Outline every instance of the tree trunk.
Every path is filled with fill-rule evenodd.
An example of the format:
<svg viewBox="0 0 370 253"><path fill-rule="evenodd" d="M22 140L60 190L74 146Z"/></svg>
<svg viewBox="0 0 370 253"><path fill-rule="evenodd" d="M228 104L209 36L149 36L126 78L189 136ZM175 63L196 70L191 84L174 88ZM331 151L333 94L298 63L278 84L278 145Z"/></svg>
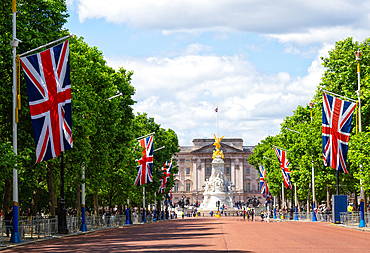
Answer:
<svg viewBox="0 0 370 253"><path fill-rule="evenodd" d="M5 212L7 212L8 208L12 207L11 206L11 202L12 184L12 178L5 180L4 191L2 207L3 213L2 215L5 215Z"/></svg>
<svg viewBox="0 0 370 253"><path fill-rule="evenodd" d="M47 184L48 190L49 206L49 210L50 216L54 218L55 216L55 202L53 184L53 178L52 180L53 171L52 166L46 165L47 169Z"/></svg>
<svg viewBox="0 0 370 253"><path fill-rule="evenodd" d="M122 205L123 207L122 203L119 203L118 205L118 209L119 215L122 215L123 214L123 210Z"/></svg>
<svg viewBox="0 0 370 253"><path fill-rule="evenodd" d="M33 191L33 194L31 202L31 209L34 215L36 215L38 207L39 198L40 192L40 188L37 186L36 185ZM37 179L38 184L39 183L39 179Z"/></svg>
<svg viewBox="0 0 370 253"><path fill-rule="evenodd" d="M98 207L98 191L94 191L94 211L95 217L98 217L99 216Z"/></svg>
<svg viewBox="0 0 370 253"><path fill-rule="evenodd" d="M331 187L327 186L327 198L326 203L327 201L327 207L328 207L332 206L330 204L330 198L331 200L330 195L331 195L330 188Z"/></svg>
<svg viewBox="0 0 370 253"><path fill-rule="evenodd" d="M76 187L76 205L77 215L78 223L78 227L81 227L81 222L82 224L81 219L81 185L79 182Z"/></svg>
<svg viewBox="0 0 370 253"><path fill-rule="evenodd" d="M353 202L356 211L358 211L359 210L358 205L358 197L357 192L355 189L354 204Z"/></svg>

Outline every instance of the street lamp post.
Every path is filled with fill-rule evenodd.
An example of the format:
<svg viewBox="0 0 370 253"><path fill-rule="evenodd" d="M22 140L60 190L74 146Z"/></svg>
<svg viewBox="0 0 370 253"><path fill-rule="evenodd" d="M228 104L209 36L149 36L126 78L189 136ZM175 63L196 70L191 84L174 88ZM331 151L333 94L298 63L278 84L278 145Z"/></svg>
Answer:
<svg viewBox="0 0 370 253"><path fill-rule="evenodd" d="M362 59L362 53L359 49L355 54L356 55L357 65L358 85L357 96L358 94L358 111L359 127L359 131L360 133L362 129L361 122L361 102L360 95L361 97L360 82L360 62ZM365 227L364 215L365 211L364 200L364 191L363 189L361 177L360 178L360 209L361 217L359 225L359 227ZM362 177L362 165L360 165L360 171Z"/></svg>

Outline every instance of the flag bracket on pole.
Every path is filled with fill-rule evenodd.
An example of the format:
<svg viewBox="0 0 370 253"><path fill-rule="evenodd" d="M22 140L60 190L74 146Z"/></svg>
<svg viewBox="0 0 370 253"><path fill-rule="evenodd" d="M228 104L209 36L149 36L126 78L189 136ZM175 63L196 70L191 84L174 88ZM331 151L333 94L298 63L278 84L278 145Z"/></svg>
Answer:
<svg viewBox="0 0 370 253"><path fill-rule="evenodd" d="M332 92L322 89L319 90L325 93L330 94L334 96L340 97L346 99L355 103L358 101L350 98L348 98L346 97ZM357 90L356 92L358 92Z"/></svg>
<svg viewBox="0 0 370 253"><path fill-rule="evenodd" d="M152 132L152 133L136 138L136 140L138 140L143 139L147 137L155 134L155 132Z"/></svg>
<svg viewBox="0 0 370 253"><path fill-rule="evenodd" d="M273 145L272 146L272 147L277 148L281 150L288 151L288 149L281 148L277 146Z"/></svg>
<svg viewBox="0 0 370 253"><path fill-rule="evenodd" d="M26 55L36 51L40 49L44 48L61 41L69 38L73 36L73 34L71 34L69 35L64 37L48 43L44 45L38 47L34 49L28 51L19 55L21 57L25 56Z"/></svg>

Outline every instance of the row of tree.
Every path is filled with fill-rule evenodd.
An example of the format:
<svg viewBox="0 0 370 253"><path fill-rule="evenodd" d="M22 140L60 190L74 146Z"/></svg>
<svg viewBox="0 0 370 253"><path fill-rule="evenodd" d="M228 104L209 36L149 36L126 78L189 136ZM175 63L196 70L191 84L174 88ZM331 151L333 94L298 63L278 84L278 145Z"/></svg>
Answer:
<svg viewBox="0 0 370 253"><path fill-rule="evenodd" d="M176 133L170 129L164 129L145 113L134 115L132 107L135 102L133 98L135 90L131 83L132 72L121 68L117 71L107 65L99 48L89 46L83 39L74 36L70 40L70 59L71 73L73 149L64 153L65 173L65 185L66 207L81 209L81 184L86 182L86 208L98 211L99 206L122 207L130 197L130 204L141 206L142 197L142 188L133 185L137 174L136 166L142 150L135 138L154 132L154 149L165 146L165 148L154 153L153 176L154 182L146 186L147 199L150 203L154 202L154 193L158 191L161 174L160 170L164 162L170 160L178 150L178 141ZM12 206L12 170L16 164L19 175L19 207L24 210L30 207L33 212L41 210L54 216L59 195L60 167L60 157L45 162L35 163L35 146L24 77L21 74L21 108L19 112L18 135L18 155L14 156L12 144L12 49L9 43L12 37L11 0L0 4L0 41L0 78L1 82L0 91L0 187L2 211ZM67 21L68 15L65 0L48 1L40 0L17 0L17 37L22 40L17 51L22 53L67 35L69 31L62 27ZM173 184L173 178L171 177L165 194ZM82 167L86 172L86 179L82 181ZM111 97L120 93L123 95L107 100ZM159 201L164 195L157 195Z"/></svg>
<svg viewBox="0 0 370 253"><path fill-rule="evenodd" d="M298 199L302 202L312 199L312 186L311 167L313 162L315 174L315 186L317 203L330 203L331 195L336 193L336 171L330 167L325 167L323 161L322 134L322 89L350 98L357 100L358 79L355 52L358 50L362 51L363 58L361 62L361 104L362 132L356 135L357 112L353 118L347 163L349 174L340 173L340 194L354 193L357 200L361 179L365 192L370 191L370 134L369 130L370 118L370 92L369 88L370 54L370 38L362 42L355 42L351 37L335 43L335 48L328 52L329 56L321 58L326 69L320 83L318 84L316 94L307 106L298 106L292 116L286 117L281 125L280 133L275 136L268 136L258 144L248 161L258 169L258 164L263 164L267 170L267 179L273 196L281 197L281 187L283 180L280 166L273 149L273 145L287 149L287 158L291 162L290 166L292 182L297 184Z"/></svg>

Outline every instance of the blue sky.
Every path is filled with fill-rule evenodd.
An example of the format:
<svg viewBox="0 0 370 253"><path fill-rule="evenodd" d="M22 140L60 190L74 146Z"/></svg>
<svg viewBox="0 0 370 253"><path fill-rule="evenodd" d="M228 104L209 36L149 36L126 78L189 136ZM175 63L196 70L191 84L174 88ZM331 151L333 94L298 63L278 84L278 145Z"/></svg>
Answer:
<svg viewBox="0 0 370 253"><path fill-rule="evenodd" d="M134 98L137 102L134 108L136 112L146 112L165 128L173 128L179 136L180 145L190 145L193 138L211 138L216 131L216 116L214 109L219 105L220 135L243 138L245 145L255 145L267 136L278 134L283 118L290 115L297 106L308 104L325 69L321 65L320 56L325 56L337 41L350 36L357 40L364 40L369 33L369 15L370 5L365 2L354 3L345 0L331 1L303 1L281 0L277 1L259 0L227 0L200 1L190 0L176 1L160 0L156 1L138 0L134 2L119 0L67 0L70 17L66 26L71 33L84 37L89 46L97 46L103 53L108 65L134 71L132 84L137 90Z"/></svg>

